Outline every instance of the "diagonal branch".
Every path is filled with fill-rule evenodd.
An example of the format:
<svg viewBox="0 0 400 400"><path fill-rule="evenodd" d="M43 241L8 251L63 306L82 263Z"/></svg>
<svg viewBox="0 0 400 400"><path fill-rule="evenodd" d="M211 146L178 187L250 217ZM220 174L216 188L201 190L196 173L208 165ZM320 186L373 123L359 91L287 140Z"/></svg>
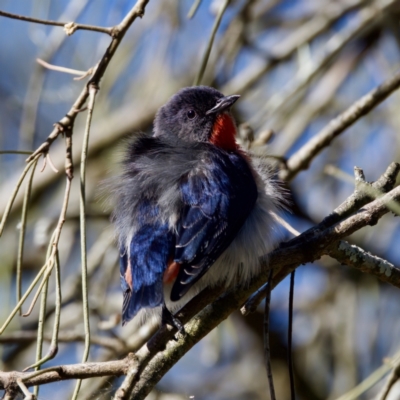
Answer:
<svg viewBox="0 0 400 400"><path fill-rule="evenodd" d="M140 361L140 368L135 366L135 373L128 375L129 385L123 384L124 389L123 393L117 392L116 398L120 400L131 398L137 400L144 399L150 390L167 371L196 343L243 304L249 295L266 282L268 273L268 265L265 259L262 271L259 276L253 279L249 286L241 289L235 288L228 291L194 317L190 322L185 325L186 337L177 341L171 340L167 343L166 349L162 349L155 344L165 342L167 332L159 330L146 347L141 349L137 354ZM374 225L388 210L385 205L388 202L400 199L400 187L397 188L366 206L356 214L337 224L322 230L306 240L302 242L302 235L272 252L269 257L269 266L275 270L273 286L275 286L281 281L293 270L302 264L314 261L329 253L331 245L367 225ZM202 292L186 306L182 310L178 315L181 321L187 321L200 301L206 296L213 298L219 294L215 292ZM400 288L400 271L394 268L391 274L380 274L378 270L374 269L367 272L375 274L381 279Z"/></svg>
<svg viewBox="0 0 400 400"><path fill-rule="evenodd" d="M383 101L392 93L400 87L400 72L397 72L394 76L388 79L383 83L358 100L340 115L334 119L294 154L288 160L286 164L286 168L281 170L280 174L280 178L287 181L291 180L301 171L307 169L313 158L332 142L337 136L343 132L350 126L377 106Z"/></svg>
<svg viewBox="0 0 400 400"><path fill-rule="evenodd" d="M185 325L186 337L179 335L177 341L173 340L173 332L164 327L159 330L148 343L137 352L136 357L130 356L120 361L79 364L55 367L43 370L40 376L36 373L0 372L0 388L12 389L16 387L18 378L27 386L36 385L69 379L84 379L97 376L112 376L126 375L125 380L115 398L122 400L134 396L135 400L143 399L167 371L189 350L209 332L243 304L250 294L266 282L268 275L268 264L274 271L273 287L275 286L293 270L303 263L311 262L330 252L335 243L365 226L376 224L380 217L389 211L386 207L387 202L400 200L400 186L367 205L354 215L332 226L318 231L313 236L302 234L269 254L269 261L264 259L261 273L245 288L236 287L219 296L225 288L218 287L201 292L180 311L178 316ZM382 280L400 288L400 271L392 266L390 272L383 274L376 268L370 268L367 272L377 276Z"/></svg>
<svg viewBox="0 0 400 400"><path fill-rule="evenodd" d="M303 241L309 237L313 237L316 233L333 225L348 217L365 205L369 203L374 199L392 190L395 185L397 177L400 171L400 164L393 162L388 167L385 172L378 180L371 184L365 181L364 173L359 167L354 167L355 179L355 189L353 193L329 215L322 220L320 224L309 229L301 235ZM246 315L254 311L266 295L266 285L264 285L250 296L241 310L242 314ZM344 247L340 247L328 254L339 261L348 257L348 253ZM356 268L357 265L346 264Z"/></svg>
<svg viewBox="0 0 400 400"><path fill-rule="evenodd" d="M392 371L387 380L384 386L381 391L377 397L377 400L384 400L388 399L388 396L393 386L400 378L400 362L399 357L395 357L390 364L394 364L393 367Z"/></svg>
<svg viewBox="0 0 400 400"><path fill-rule="evenodd" d="M390 277L392 282L396 282L400 282L400 269L396 267L391 263L386 260L371 254L356 245L352 245L345 241L340 241L330 246L328 250L328 254L339 262L357 269L362 272L373 274L381 280L390 283L392 283L386 279Z"/></svg>

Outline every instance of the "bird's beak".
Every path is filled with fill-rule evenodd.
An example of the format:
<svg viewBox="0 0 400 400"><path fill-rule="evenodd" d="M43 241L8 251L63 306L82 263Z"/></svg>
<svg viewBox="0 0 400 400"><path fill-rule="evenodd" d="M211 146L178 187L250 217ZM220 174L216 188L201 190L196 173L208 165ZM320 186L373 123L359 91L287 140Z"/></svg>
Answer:
<svg viewBox="0 0 400 400"><path fill-rule="evenodd" d="M222 98L218 100L216 105L211 109L206 112L206 115L218 113L220 113L231 107L240 97L240 95L230 95L232 96L227 96Z"/></svg>

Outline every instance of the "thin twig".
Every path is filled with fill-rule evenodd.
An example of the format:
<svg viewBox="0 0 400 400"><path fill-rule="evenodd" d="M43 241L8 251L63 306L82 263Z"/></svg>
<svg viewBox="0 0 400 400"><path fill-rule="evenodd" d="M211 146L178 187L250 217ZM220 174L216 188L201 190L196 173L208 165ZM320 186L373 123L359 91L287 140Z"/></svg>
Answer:
<svg viewBox="0 0 400 400"><path fill-rule="evenodd" d="M37 334L36 349L36 361L34 367L36 370L40 370L40 361L42 357L43 342L44 326L46 314L46 308L48 289L48 279L50 275L46 276L43 279L44 283L41 292L41 298L39 315L38 322ZM51 255L52 249L52 240L50 240L50 244L47 251L46 262ZM40 385L36 385L34 388L34 395L37 397L39 394Z"/></svg>
<svg viewBox="0 0 400 400"><path fill-rule="evenodd" d="M272 268L270 268L268 279L267 290L265 301L264 318L264 360L266 368L269 387L270 397L271 400L276 400L275 390L274 388L272 368L271 364L270 341L270 333L269 335L270 327L269 328L270 320L270 312L271 288L272 284L273 272Z"/></svg>
<svg viewBox="0 0 400 400"><path fill-rule="evenodd" d="M90 131L95 99L98 89L96 85L91 84L89 88L89 96L88 111L82 148L80 177L80 224L81 246L81 260L82 282L82 299L85 335L85 344L84 353L82 358L82 362L86 362L88 358L90 347L90 332L89 315L88 292L87 254L86 231L86 196L85 192L86 184L86 168ZM78 380L76 384L72 399L73 400L77 399L82 380Z"/></svg>
<svg viewBox="0 0 400 400"><path fill-rule="evenodd" d="M6 12L0 10L0 16L1 16L13 19L41 24L48 25L63 27L67 27L68 31L67 34L69 35L78 30L86 30L99 32L104 33L111 35L113 34L113 28L109 27L109 28L102 27L83 24L79 24L70 22L62 22L58 21L46 20L19 15Z"/></svg>
<svg viewBox="0 0 400 400"><path fill-rule="evenodd" d="M26 317L30 315L38 299L40 294L43 293L43 289L47 286L47 282L52 271L52 269L54 265L54 256L52 252L51 251L50 256L46 257L46 261L45 265L46 271L44 275L41 283L28 309L25 313L22 314L23 317ZM52 251L53 249L52 240L54 239L51 239L49 246L49 250Z"/></svg>
<svg viewBox="0 0 400 400"><path fill-rule="evenodd" d="M377 400L386 400L393 386L400 378L400 359L396 359L398 360L391 360L390 364L393 366L393 369L381 391L377 396Z"/></svg>
<svg viewBox="0 0 400 400"><path fill-rule="evenodd" d="M295 390L294 375L292 347L293 317L293 310L294 290L295 274L295 270L293 270L290 275L289 303L288 327L288 350L287 358L289 369L289 376L290 386L291 400L295 400Z"/></svg>
<svg viewBox="0 0 400 400"><path fill-rule="evenodd" d="M29 80L27 90L24 97L22 113L19 131L21 144L30 148L34 145L34 139L36 122L38 115L38 110L42 93L45 86L45 70L37 64L34 64ZM51 60L67 39L65 33L57 27L53 27L47 35L45 40L43 40L40 50L39 57L46 60ZM61 20L77 20L86 8L89 0L70 0L66 5L64 10L60 17Z"/></svg>
<svg viewBox="0 0 400 400"><path fill-rule="evenodd" d="M18 385L25 397L24 396L24 400L36 400L36 395L31 393L27 388L23 382L22 379L17 379L16 381Z"/></svg>
<svg viewBox="0 0 400 400"><path fill-rule="evenodd" d="M3 325L0 329L0 335L2 334L15 315L19 310L37 283L40 279L43 274L44 278L36 294L29 310L23 315L26 315L30 313L37 299L39 293L44 284L45 281L49 275L54 264L54 259L58 246L59 240L64 222L68 206L71 186L71 180L67 178L62 208L58 222L52 236L52 251L51 255L39 272L26 292L14 309L10 314ZM26 168L34 162L33 161L26 166ZM39 154L35 160L41 156Z"/></svg>
<svg viewBox="0 0 400 400"><path fill-rule="evenodd" d="M27 312L22 315L28 316L31 312L37 300L39 293L46 282L51 273L53 267L55 263L56 254L58 250L58 246L63 226L65 222L71 188L71 179L67 176L65 189L63 202L59 218L55 229L52 235L50 243L51 252L49 257L47 259L44 267L47 269L42 282L32 302L30 307Z"/></svg>
<svg viewBox="0 0 400 400"><path fill-rule="evenodd" d="M187 16L188 19L192 19L196 13L199 6L200 6L201 2L201 0L194 0L193 4L188 13Z"/></svg>
<svg viewBox="0 0 400 400"><path fill-rule="evenodd" d="M51 159L50 154L51 153L47 153L45 156L45 157L49 164L52 170L56 173L58 173L58 171L55 167Z"/></svg>
<svg viewBox="0 0 400 400"><path fill-rule="evenodd" d="M18 249L17 259L16 274L16 278L17 304L20 300L22 287L21 281L22 273L21 274L22 267L25 237L27 220L28 208L31 192L34 173L37 165L38 160L36 160L33 165L27 183L24 198L21 217L20 230ZM21 309L19 312L21 316Z"/></svg>
<svg viewBox="0 0 400 400"><path fill-rule="evenodd" d="M362 394L363 394L372 387L378 382L392 369L393 363L396 364L400 362L400 353L397 353L392 359L392 363L385 363L378 368L374 371L365 379L359 384L335 400L355 400L359 399Z"/></svg>
<svg viewBox="0 0 400 400"><path fill-rule="evenodd" d="M45 273L47 267L45 264L34 279L31 284L13 310L9 315L6 320L3 324L0 329L0 335L2 334L9 324L13 318L17 313L20 309L23 304L38 282L43 274Z"/></svg>
<svg viewBox="0 0 400 400"><path fill-rule="evenodd" d="M348 173L344 171L336 166L332 164L327 164L324 168L323 172L326 174L341 180L341 181L349 183L353 183L354 182L354 178Z"/></svg>
<svg viewBox="0 0 400 400"><path fill-rule="evenodd" d="M35 367L37 371L40 366L49 360L53 359L56 355L58 351L58 338L60 321L61 307L61 292L60 269L59 256L57 250L55 258L55 275L56 285L55 289L56 293L55 310L54 322L53 333L51 339L50 347L46 355L41 358L41 348L44 338L43 326L41 329L41 332L37 332L36 335L39 341L39 336L40 334L40 352L38 351L37 361L32 365L28 367L23 370L24 372ZM42 318L43 322L46 316L44 313ZM38 343L38 350L39 348L39 342ZM38 393L35 392L36 396ZM46 311L44 308L44 312Z"/></svg>
<svg viewBox="0 0 400 400"><path fill-rule="evenodd" d="M56 71L80 76L80 77L85 76L87 76L88 72L89 71L82 71L69 68L60 66L58 66L48 63L45 61L37 57L36 61L41 65L47 69ZM89 72L92 73L92 71Z"/></svg>
<svg viewBox="0 0 400 400"><path fill-rule="evenodd" d="M123 38L128 29L137 18L144 15L145 8L149 1L150 0L137 0L136 4L132 8L119 24L112 28L112 40L105 52L87 85L83 89L78 97L66 115L54 124L54 129L49 135L45 142L40 145L30 157L28 157L27 162L31 161L33 157L39 154L44 154L48 153L50 146L59 135L68 131L72 135L75 118L83 107L89 96L89 88L92 84L98 87L98 85Z"/></svg>
<svg viewBox="0 0 400 400"><path fill-rule="evenodd" d="M229 4L230 0L224 0L219 11L215 20L209 40L201 62L201 64L193 85L196 86L200 84L202 80L207 64L211 51L216 33L218 29L224 13L226 9Z"/></svg>
<svg viewBox="0 0 400 400"><path fill-rule="evenodd" d="M376 181L372 185L360 179L359 173L357 167L354 168L355 182L355 188L354 193L350 196L334 210L331 214L324 218L320 225L327 227L336 223L351 215L363 206L369 203L372 199L370 194L371 190L367 191L366 188L367 185L373 188L373 190L380 194L388 192L393 189L400 171L400 163L393 162L388 167L382 176ZM379 197L378 195L373 198Z"/></svg>
<svg viewBox="0 0 400 400"><path fill-rule="evenodd" d="M60 269L60 262L57 250L55 258L55 266L56 274L55 272L56 285L55 289L56 295L56 305L55 309L54 322L53 333L51 339L50 347L47 353L44 357L40 358L42 356L37 357L35 364L31 365L23 370L24 372L30 369L39 367L46 362L52 359L57 355L58 349L58 335L60 327L61 301L61 292ZM39 338L40 333L41 343L46 340L43 330L35 334ZM44 314L41 320L45 321L44 320L46 316ZM35 392L36 396L38 394ZM26 338L26 334L24 337Z"/></svg>
<svg viewBox="0 0 400 400"><path fill-rule="evenodd" d="M14 188L13 192L11 195L6 207L0 223L0 237L2 235L6 221L9 215L14 201L16 197L24 179L26 175L32 166L36 164L37 161L40 156L40 154L38 154L30 160L30 161L25 167L17 183Z"/></svg>

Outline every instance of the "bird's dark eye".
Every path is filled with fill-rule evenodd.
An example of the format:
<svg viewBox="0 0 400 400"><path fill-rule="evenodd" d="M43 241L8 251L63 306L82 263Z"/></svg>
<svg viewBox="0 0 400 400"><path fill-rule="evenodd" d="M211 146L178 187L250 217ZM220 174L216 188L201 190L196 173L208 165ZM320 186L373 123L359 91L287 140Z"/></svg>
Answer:
<svg viewBox="0 0 400 400"><path fill-rule="evenodd" d="M190 119L194 119L196 116L196 112L193 110L189 110L187 113L188 118Z"/></svg>

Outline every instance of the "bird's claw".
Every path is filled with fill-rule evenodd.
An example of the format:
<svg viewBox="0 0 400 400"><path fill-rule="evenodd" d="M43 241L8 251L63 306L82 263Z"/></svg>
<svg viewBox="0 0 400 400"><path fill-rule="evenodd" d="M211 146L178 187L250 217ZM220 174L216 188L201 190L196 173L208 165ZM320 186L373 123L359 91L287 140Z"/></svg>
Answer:
<svg viewBox="0 0 400 400"><path fill-rule="evenodd" d="M183 335L186 333L184 327L184 326L179 319L174 316L168 309L165 304L164 304L162 308L162 325L167 325L167 324L177 329L177 331ZM175 337L174 340L178 340Z"/></svg>

